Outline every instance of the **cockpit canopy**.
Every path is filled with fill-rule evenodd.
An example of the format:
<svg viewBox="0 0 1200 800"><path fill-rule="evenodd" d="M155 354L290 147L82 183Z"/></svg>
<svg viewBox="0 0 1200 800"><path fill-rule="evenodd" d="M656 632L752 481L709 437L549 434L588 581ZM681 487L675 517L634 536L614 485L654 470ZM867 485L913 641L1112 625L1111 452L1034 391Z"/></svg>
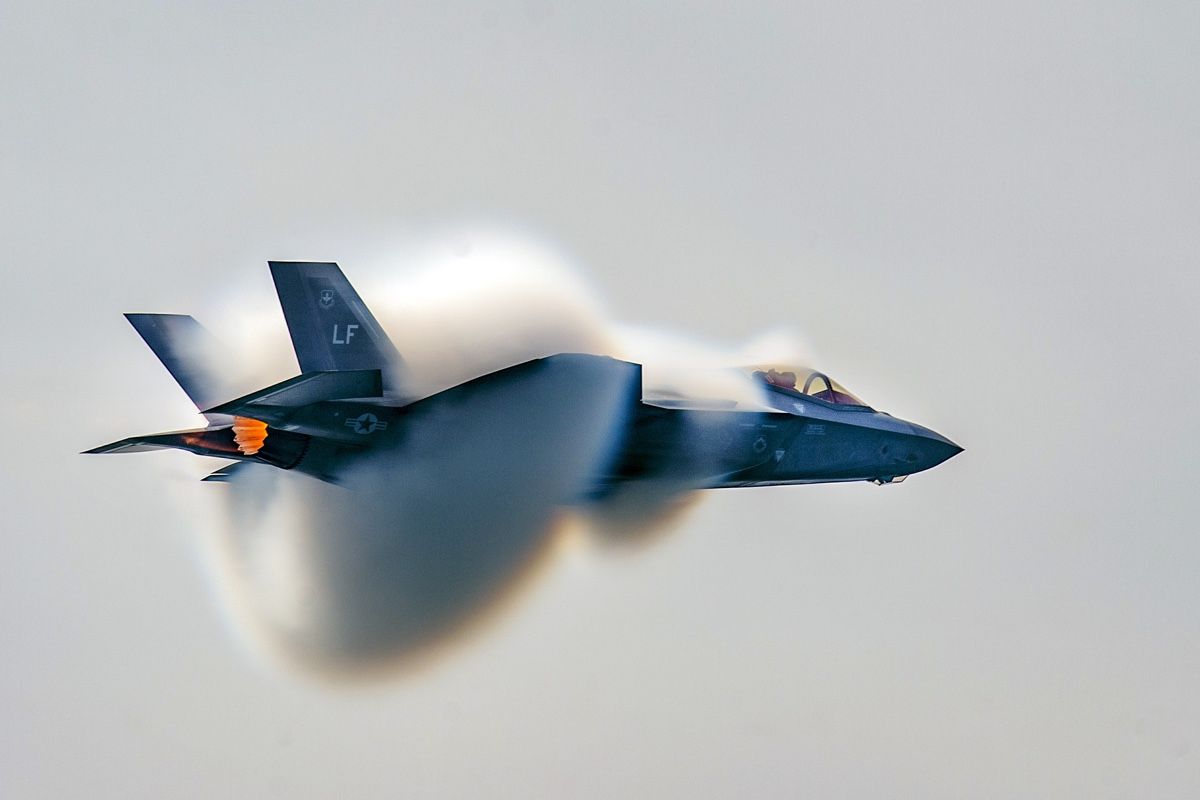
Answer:
<svg viewBox="0 0 1200 800"><path fill-rule="evenodd" d="M754 378L766 384L772 389L809 397L832 404L865 407L867 405L841 385L823 373L809 368L773 365L774 366L761 365L747 368Z"/></svg>

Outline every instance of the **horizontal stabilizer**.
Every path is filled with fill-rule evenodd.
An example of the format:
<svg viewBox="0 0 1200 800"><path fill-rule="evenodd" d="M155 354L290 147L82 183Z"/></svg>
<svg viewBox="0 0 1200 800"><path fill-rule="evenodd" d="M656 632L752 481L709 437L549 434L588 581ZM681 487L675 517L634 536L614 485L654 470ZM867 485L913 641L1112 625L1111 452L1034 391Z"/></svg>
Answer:
<svg viewBox="0 0 1200 800"><path fill-rule="evenodd" d="M236 462L227 465L211 473L203 478L201 482L210 482L223 483L228 482L235 476L237 472L245 468L247 462Z"/></svg>
<svg viewBox="0 0 1200 800"><path fill-rule="evenodd" d="M231 458L244 458L234 439L231 425L217 428L205 428L135 436L85 451L86 454L130 453L143 452L165 449L180 449L199 454Z"/></svg>
<svg viewBox="0 0 1200 800"><path fill-rule="evenodd" d="M272 430L258 442L260 448L244 451L240 448L234 426L223 426L146 435L133 437L85 451L89 454L130 453L166 449L180 449L200 455L234 459L241 461L252 460L285 469L292 469L303 459L309 448L310 437L282 430Z"/></svg>
<svg viewBox="0 0 1200 800"><path fill-rule="evenodd" d="M277 417L281 411L288 411L322 401L362 398L374 398L382 396L382 379L380 369L365 370L309 372L208 409L204 413L248 416L261 419Z"/></svg>

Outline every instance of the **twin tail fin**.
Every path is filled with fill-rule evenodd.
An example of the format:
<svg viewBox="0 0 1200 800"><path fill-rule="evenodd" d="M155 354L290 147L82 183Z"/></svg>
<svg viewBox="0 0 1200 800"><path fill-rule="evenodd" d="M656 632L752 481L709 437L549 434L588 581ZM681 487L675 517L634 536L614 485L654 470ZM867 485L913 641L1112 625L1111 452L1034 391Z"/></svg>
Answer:
<svg viewBox="0 0 1200 800"><path fill-rule="evenodd" d="M288 262L270 261L269 265L299 364L302 373L316 372L394 369L400 364L400 356L390 340L335 262Z"/></svg>

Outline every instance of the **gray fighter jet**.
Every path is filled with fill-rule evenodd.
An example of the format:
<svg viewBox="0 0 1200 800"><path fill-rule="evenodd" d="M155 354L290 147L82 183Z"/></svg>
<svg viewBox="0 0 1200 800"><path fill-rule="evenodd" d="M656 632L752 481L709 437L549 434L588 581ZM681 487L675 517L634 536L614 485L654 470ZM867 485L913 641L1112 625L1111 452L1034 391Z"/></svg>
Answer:
<svg viewBox="0 0 1200 800"><path fill-rule="evenodd" d="M610 415L609 433L588 462L587 477L563 502L597 500L641 481L664 481L691 489L859 481L888 484L935 466L962 451L959 446L931 430L875 410L820 371L774 365L743 368L762 400L751 408L735 401L643 394L641 365L602 356L564 353L508 367L424 398L407 392L404 360L335 263L269 262L300 369L300 376L230 400L220 366L230 363L213 337L189 315L129 314L127 318L209 422L205 428L132 437L85 452L92 453L136 452L172 448L235 461L204 480L228 481L247 463L265 464L336 484L353 485L349 477L381 451L436 457L422 449L429 426L454 426L475 402L569 403L581 413ZM496 463L481 469L519 469L519 464ZM564 440L551 446L570 448L579 444Z"/></svg>

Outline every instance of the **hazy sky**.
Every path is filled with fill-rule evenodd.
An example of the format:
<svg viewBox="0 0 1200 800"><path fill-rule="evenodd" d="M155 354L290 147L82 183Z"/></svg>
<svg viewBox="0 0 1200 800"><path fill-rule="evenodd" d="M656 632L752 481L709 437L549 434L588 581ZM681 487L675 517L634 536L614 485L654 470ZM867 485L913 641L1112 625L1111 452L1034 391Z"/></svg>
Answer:
<svg viewBox="0 0 1200 800"><path fill-rule="evenodd" d="M487 796L1190 797L1200 792L1200 556L1196 519L1200 210L1200 10L1195 3L643 4L221 4L4 2L0 14L0 230L6 334L0 342L0 409L9 423L0 484L4 559L0 559L0 794L7 796ZM209 313L235 302L273 304L266 259L338 259L364 294L412 248L455 250L474 225L528 230L578 264L613 317L737 344L782 323L800 330L821 356L821 366L873 405L947 434L968 452L899 486L843 485L714 492L647 546L619 554L578 541L556 553L504 610L421 672L362 687L333 685L251 655L232 625L205 553L205 497L186 454L84 458L77 451L126 435L194 424L185 400L119 315L126 310Z"/></svg>

